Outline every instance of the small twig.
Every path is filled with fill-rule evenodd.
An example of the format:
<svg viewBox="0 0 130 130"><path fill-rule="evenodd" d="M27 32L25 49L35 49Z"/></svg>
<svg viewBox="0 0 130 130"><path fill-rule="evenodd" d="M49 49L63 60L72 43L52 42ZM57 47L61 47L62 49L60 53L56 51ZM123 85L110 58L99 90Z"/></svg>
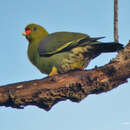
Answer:
<svg viewBox="0 0 130 130"><path fill-rule="evenodd" d="M118 0L114 0L114 41L117 42L119 41L118 32Z"/></svg>

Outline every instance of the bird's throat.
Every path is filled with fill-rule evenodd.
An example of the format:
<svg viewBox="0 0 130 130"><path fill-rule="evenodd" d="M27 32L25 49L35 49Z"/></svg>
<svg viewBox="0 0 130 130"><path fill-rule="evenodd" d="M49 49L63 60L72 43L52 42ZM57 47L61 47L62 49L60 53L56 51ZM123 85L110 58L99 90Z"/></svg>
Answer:
<svg viewBox="0 0 130 130"><path fill-rule="evenodd" d="M38 46L38 43L37 45L38 41L31 41L30 43L29 41L28 52L28 57L32 64L37 65L39 59L38 48L37 50Z"/></svg>

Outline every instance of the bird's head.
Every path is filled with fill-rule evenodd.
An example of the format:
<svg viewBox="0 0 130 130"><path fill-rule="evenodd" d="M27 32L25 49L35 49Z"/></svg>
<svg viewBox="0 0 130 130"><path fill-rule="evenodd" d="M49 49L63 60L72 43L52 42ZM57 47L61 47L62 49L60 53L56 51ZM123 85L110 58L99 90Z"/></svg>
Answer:
<svg viewBox="0 0 130 130"><path fill-rule="evenodd" d="M26 38L27 40L31 41L39 39L41 39L46 36L48 35L48 33L42 26L35 24L30 24L25 27L25 32L23 32L23 34Z"/></svg>

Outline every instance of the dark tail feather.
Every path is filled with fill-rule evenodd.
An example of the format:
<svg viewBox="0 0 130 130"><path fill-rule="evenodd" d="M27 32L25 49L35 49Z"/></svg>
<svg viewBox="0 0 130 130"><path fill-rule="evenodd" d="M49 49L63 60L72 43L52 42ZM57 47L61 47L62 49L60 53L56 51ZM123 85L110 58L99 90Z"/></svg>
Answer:
<svg viewBox="0 0 130 130"><path fill-rule="evenodd" d="M94 37L90 38L90 41L96 41L104 38L106 37Z"/></svg>
<svg viewBox="0 0 130 130"><path fill-rule="evenodd" d="M120 50L124 48L122 44L113 42L110 42L106 43L102 43L98 44L100 43L92 45L95 47L96 51L98 51L102 53L103 52L115 52Z"/></svg>

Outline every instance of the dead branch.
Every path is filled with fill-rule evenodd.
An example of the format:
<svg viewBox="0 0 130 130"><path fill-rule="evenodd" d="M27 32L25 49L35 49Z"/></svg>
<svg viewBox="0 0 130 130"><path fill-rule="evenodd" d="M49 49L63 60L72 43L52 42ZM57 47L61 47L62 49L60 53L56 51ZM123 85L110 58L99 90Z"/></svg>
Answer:
<svg viewBox="0 0 130 130"><path fill-rule="evenodd" d="M126 83L128 78L130 78L130 42L117 56L117 57L104 66L100 67L97 67L91 70L83 71L76 71L70 72L63 74L58 75L54 77L48 77L43 79L17 83L6 85L0 87L0 106L3 106L17 108L23 108L28 105L33 105L37 106L46 110L50 110L52 106L60 101L66 100L68 99L74 102L79 102L87 96L87 95L92 94L98 94L100 93L109 91L115 88L124 83Z"/></svg>

